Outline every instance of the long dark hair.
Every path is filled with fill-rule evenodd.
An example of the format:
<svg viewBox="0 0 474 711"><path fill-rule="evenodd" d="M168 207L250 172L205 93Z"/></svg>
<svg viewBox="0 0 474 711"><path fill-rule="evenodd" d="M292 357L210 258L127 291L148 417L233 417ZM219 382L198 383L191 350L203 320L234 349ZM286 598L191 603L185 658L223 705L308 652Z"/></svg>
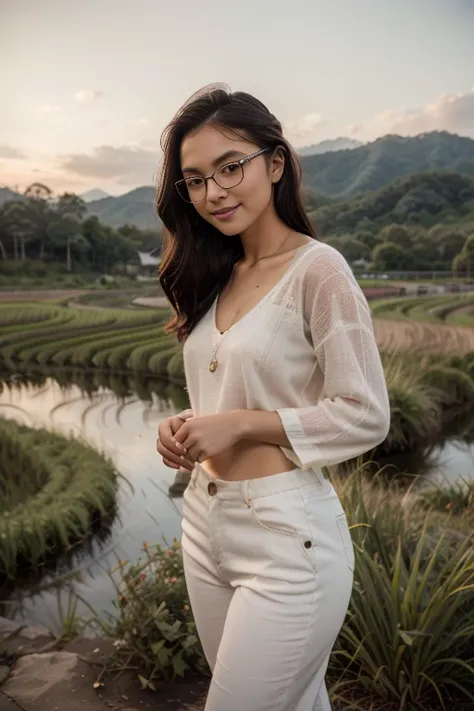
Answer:
<svg viewBox="0 0 474 711"><path fill-rule="evenodd" d="M238 235L223 238L220 232L199 215L192 204L180 199L174 183L182 177L180 162L181 142L187 134L206 124L229 130L235 135L254 142L258 147L273 150L280 146L285 155L285 166L281 179L274 185L274 203L277 214L289 228L314 238L315 234L303 207L301 195L301 168L296 153L283 136L281 124L265 105L249 94L242 92L231 93L227 88L211 86L197 92L179 110L162 134L161 145L164 155L157 190L157 211L163 223L164 248L159 271L160 283L174 310L174 316L164 329L175 334L181 342L185 339L208 310L218 294L228 282L235 262L243 256L242 242Z"/></svg>

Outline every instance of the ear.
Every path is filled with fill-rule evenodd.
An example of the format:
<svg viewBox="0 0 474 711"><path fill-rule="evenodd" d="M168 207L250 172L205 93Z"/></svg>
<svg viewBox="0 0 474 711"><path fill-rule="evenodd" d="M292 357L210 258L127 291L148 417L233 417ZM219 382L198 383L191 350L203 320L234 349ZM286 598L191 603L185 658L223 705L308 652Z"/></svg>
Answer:
<svg viewBox="0 0 474 711"><path fill-rule="evenodd" d="M285 156L283 148L279 145L274 151L272 156L270 160L270 174L272 183L275 184L279 182L282 176L284 170L285 164Z"/></svg>

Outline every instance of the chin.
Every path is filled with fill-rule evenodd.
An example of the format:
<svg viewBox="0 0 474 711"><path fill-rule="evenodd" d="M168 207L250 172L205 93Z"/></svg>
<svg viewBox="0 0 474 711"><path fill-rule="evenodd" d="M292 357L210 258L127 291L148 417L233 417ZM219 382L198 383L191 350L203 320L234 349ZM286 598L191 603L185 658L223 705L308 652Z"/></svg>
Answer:
<svg viewBox="0 0 474 711"><path fill-rule="evenodd" d="M241 220L234 220L227 222L213 221L212 223L221 233L225 235L232 236L238 235L248 228L252 221L245 220L239 219Z"/></svg>

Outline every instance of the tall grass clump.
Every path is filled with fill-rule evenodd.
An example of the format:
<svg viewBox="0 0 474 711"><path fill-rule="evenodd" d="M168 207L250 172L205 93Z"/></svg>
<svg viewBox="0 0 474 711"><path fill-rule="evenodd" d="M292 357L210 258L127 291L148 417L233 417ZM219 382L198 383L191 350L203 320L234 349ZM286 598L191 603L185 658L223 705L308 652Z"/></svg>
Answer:
<svg viewBox="0 0 474 711"><path fill-rule="evenodd" d="M89 537L94 527L101 522L109 522L116 512L116 499L119 479L115 467L97 451L77 440L67 438L43 429L31 429L0 417L0 579L13 578L20 572L24 572L66 551L74 544Z"/></svg>
<svg viewBox="0 0 474 711"><path fill-rule="evenodd" d="M390 403L391 419L389 434L378 450L382 453L395 453L413 449L432 438L439 431L442 424L442 414L440 398L435 389L423 379L420 364L417 358L404 357L398 354L394 354L384 364L384 368Z"/></svg>
<svg viewBox="0 0 474 711"><path fill-rule="evenodd" d="M468 405L474 404L474 381L468 372L464 372L459 368L443 364L433 365L425 370L422 375L421 379L428 387L437 392L439 402L444 410L448 408L457 407L464 407Z"/></svg>
<svg viewBox="0 0 474 711"><path fill-rule="evenodd" d="M474 557L473 534L461 538L451 526L435 524L429 512L422 512L414 499L385 490L377 492L363 483L360 472L355 472L340 493L349 520L355 546L356 563L353 593L347 617L332 654L329 669L332 699L345 709L381 711L447 711L474 708Z"/></svg>

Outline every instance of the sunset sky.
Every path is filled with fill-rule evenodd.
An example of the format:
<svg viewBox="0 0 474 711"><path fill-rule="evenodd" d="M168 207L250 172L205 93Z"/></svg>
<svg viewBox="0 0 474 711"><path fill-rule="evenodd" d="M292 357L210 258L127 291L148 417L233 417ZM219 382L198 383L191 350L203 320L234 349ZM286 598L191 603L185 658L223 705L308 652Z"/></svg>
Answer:
<svg viewBox="0 0 474 711"><path fill-rule="evenodd" d="M343 135L366 141L390 132L411 135L440 128L474 138L474 0L179 0L85 0L70 2L63 0L0 0L0 53L2 68L0 127L0 184L19 189L34 181L44 182L55 190L83 191L97 186L115 195L141 185L152 184L160 157L159 134L181 104L198 88L212 82L226 82L234 90L246 90L261 99L284 124L287 137L298 147Z"/></svg>

